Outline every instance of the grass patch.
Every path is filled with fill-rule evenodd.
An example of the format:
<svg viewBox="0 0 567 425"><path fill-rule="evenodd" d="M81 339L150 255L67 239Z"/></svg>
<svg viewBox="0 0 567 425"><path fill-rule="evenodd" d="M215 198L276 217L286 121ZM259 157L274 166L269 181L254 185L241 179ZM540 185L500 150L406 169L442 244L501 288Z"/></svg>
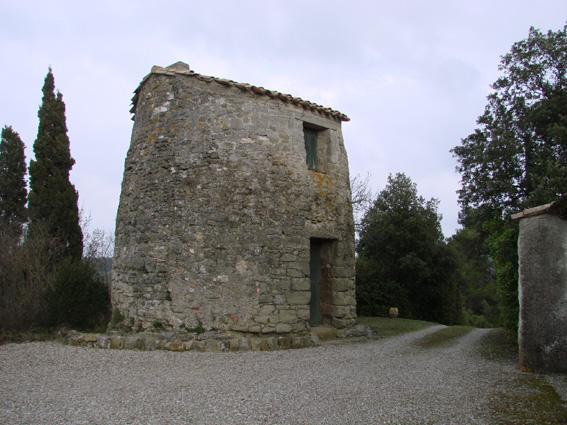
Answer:
<svg viewBox="0 0 567 425"><path fill-rule="evenodd" d="M57 335L54 331L46 330L35 330L31 331L0 331L0 345L11 343L21 343L41 341L48 341L55 340L59 337Z"/></svg>
<svg viewBox="0 0 567 425"><path fill-rule="evenodd" d="M416 341L414 344L422 348L431 348L449 345L454 342L459 338L467 334L472 331L473 327L469 326L449 326L441 329L425 336Z"/></svg>
<svg viewBox="0 0 567 425"><path fill-rule="evenodd" d="M397 318L395 319L380 317L359 317L357 322L368 326L380 337L390 337L420 330L437 324L436 323L424 321Z"/></svg>
<svg viewBox="0 0 567 425"><path fill-rule="evenodd" d="M567 410L560 397L551 385L541 380L534 375L527 374L520 377L517 387L511 392L501 392L497 394L492 399L490 407L495 423L501 424L544 425L563 425L567 424Z"/></svg>
<svg viewBox="0 0 567 425"><path fill-rule="evenodd" d="M535 374L525 373L519 377L517 383L512 390L496 392L491 399L490 408L494 423L508 425L522 424L545 425L567 425L567 408L553 387ZM513 332L503 329L494 329L482 337L479 343L479 354L487 360L501 361L512 363L517 363L517 339Z"/></svg>
<svg viewBox="0 0 567 425"><path fill-rule="evenodd" d="M479 342L479 352L482 357L488 360L498 360L516 362L518 349L516 337L513 332L502 328L494 329L482 337L482 338Z"/></svg>

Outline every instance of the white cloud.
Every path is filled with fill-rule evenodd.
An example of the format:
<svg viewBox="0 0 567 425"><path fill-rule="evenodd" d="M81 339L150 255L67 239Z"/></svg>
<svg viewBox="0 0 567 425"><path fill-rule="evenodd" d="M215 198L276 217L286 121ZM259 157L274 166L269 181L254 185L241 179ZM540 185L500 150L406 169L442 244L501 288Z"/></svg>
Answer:
<svg viewBox="0 0 567 425"><path fill-rule="evenodd" d="M440 198L446 236L455 231L457 213L455 163L448 150L474 129L475 117L481 113L490 84L496 78L499 56L507 51L513 42L525 38L531 24L544 30L561 28L567 15L567 3L561 0L521 1L429 2L416 0L404 2L342 1L221 1L202 3L182 1L105 1L90 3L66 1L1 3L0 55L3 59L3 73L0 82L0 125L11 124L22 136L28 148L28 159L37 129L37 109L40 103L42 82L49 65L54 67L56 84L65 97L72 154L77 162L71 176L79 191L81 206L91 211L94 227L113 228L124 161L132 124L128 110L132 92L153 64L166 65L182 59L198 72L247 82L292 94L346 112L353 120L343 126L352 174L371 174L374 191L383 188L388 173L403 171L413 177L424 196Z"/></svg>

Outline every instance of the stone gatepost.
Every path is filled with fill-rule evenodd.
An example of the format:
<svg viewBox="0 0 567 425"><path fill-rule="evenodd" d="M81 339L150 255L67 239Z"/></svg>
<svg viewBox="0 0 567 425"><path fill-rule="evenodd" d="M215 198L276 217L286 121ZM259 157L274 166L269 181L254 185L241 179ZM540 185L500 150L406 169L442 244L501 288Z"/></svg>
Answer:
<svg viewBox="0 0 567 425"><path fill-rule="evenodd" d="M567 372L567 197L555 202L530 209L511 216L519 221L519 238L518 243L519 265L519 305L520 309L518 338L520 367L536 371Z"/></svg>

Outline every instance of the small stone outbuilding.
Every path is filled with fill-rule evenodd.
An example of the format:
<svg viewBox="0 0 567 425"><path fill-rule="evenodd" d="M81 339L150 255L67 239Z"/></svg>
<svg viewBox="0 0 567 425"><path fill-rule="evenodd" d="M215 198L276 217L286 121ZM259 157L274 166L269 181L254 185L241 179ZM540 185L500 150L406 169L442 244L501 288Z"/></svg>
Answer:
<svg viewBox="0 0 567 425"><path fill-rule="evenodd" d="M138 330L161 328L184 331L201 327L208 330L233 331L260 334L296 334L308 331L311 326L328 325L338 328L350 327L356 320L354 272L354 232L347 157L340 125L349 118L337 111L288 95L251 85L197 74L179 62L166 68L154 66L135 91L132 111L135 115L131 143L127 156L117 219L112 284L112 302L115 314Z"/></svg>
<svg viewBox="0 0 567 425"><path fill-rule="evenodd" d="M520 312L518 337L520 366L529 370L555 372L567 372L567 197L556 202L529 209L514 215L513 218L519 220L520 227L518 244L519 264L519 298Z"/></svg>

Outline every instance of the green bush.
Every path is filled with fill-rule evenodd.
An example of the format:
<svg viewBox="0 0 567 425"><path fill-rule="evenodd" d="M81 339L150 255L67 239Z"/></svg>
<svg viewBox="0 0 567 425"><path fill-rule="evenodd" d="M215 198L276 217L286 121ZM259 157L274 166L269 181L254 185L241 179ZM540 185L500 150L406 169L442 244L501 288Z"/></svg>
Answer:
<svg viewBox="0 0 567 425"><path fill-rule="evenodd" d="M434 199L427 201L417 193L417 187L408 176L402 173L388 176L388 184L379 194L363 218L361 223L357 248L356 296L359 314L381 316L386 315L389 307L398 307L401 317L433 321L448 324L458 323L461 319L461 302L456 274L457 260L455 256L445 243L441 229L438 202Z"/></svg>
<svg viewBox="0 0 567 425"><path fill-rule="evenodd" d="M49 322L51 326L65 325L82 330L92 329L98 326L103 326L108 320L110 309L110 299L108 289L92 265L83 261L73 261L67 260L60 265L55 274L53 286L47 292L46 296Z"/></svg>
<svg viewBox="0 0 567 425"><path fill-rule="evenodd" d="M519 308L518 293L518 262L517 243L519 231L517 223L509 222L505 222L500 229L492 234L489 241L491 252L493 256L495 269L500 309L500 323L506 328L517 333L518 327Z"/></svg>
<svg viewBox="0 0 567 425"><path fill-rule="evenodd" d="M463 323L466 325L475 327L480 328L490 328L494 326L490 323L484 315L479 315L474 313L470 310L465 308L463 311Z"/></svg>

